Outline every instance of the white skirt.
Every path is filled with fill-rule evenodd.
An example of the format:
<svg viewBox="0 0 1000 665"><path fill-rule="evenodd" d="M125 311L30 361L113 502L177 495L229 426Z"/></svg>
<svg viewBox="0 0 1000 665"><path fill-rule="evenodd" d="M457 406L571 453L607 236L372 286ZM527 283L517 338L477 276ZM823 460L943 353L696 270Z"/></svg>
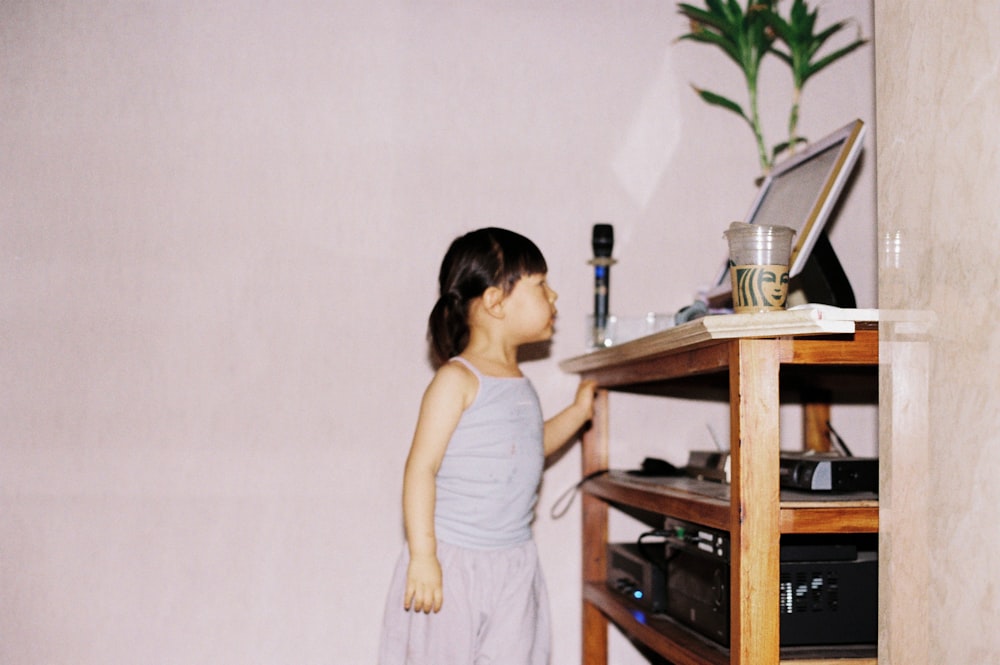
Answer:
<svg viewBox="0 0 1000 665"><path fill-rule="evenodd" d="M549 601L534 541L528 541L510 548L487 550L463 548L438 541L437 552L443 574L443 604L439 613L428 613L404 610L403 603L409 554L405 546L395 569L385 610L378 665L548 665L550 650L550 626Z"/></svg>

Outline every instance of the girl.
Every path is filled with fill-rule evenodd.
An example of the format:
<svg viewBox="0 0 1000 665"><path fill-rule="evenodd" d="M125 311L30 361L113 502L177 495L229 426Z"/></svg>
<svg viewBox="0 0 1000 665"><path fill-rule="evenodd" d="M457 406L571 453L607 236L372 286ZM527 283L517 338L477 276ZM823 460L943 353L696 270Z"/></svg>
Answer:
<svg viewBox="0 0 1000 665"><path fill-rule="evenodd" d="M379 665L547 665L550 647L548 601L530 528L545 456L564 446L592 416L595 385L582 382L572 405L543 423L538 396L517 365L517 347L552 337L557 295L546 282L547 263L536 246L524 236L503 229L484 228L455 239L446 253L439 274L440 296L429 318L429 337L439 368L425 392L404 473L403 504L407 544L395 571L383 624Z"/></svg>

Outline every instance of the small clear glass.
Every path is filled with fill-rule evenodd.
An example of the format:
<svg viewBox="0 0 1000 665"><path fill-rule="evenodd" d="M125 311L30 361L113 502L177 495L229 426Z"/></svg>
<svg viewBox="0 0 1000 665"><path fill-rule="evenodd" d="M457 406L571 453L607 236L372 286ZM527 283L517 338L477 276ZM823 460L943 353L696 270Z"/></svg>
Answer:
<svg viewBox="0 0 1000 665"><path fill-rule="evenodd" d="M602 331L596 328L594 314L587 315L585 328L586 332L585 347L589 350L595 350L620 344L664 330L674 326L674 315L650 312L640 316L620 317L616 315L608 315L606 325Z"/></svg>

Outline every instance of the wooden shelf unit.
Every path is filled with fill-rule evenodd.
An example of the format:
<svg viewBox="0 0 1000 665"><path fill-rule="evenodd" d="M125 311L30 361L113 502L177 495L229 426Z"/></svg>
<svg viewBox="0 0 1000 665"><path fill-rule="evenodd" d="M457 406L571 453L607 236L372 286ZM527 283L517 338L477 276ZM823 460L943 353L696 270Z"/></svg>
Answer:
<svg viewBox="0 0 1000 665"><path fill-rule="evenodd" d="M711 316L618 346L563 361L561 369L599 383L593 426L583 436L583 475L608 469L608 391L644 391L651 386L681 387L709 379L729 388L731 480L726 497L715 496L684 479L660 484L644 483L614 472L590 479L583 487L583 665L607 665L608 625L611 621L632 639L677 665L776 665L782 662L816 665L820 663L875 663L874 657L853 655L847 650L817 655L808 651L785 656L779 646L779 610L775 593L760 593L760 589L779 589L781 533L878 533L878 504L874 498L832 501L783 500L779 484L779 409L782 370L794 369L797 385L844 367L867 369L861 380L877 384L878 348L877 323L825 318L821 312L801 311L746 315ZM724 649L667 619L647 618L605 586L609 506L629 507L727 530L730 535L730 649ZM805 410L817 409L824 414L828 405L803 402Z"/></svg>

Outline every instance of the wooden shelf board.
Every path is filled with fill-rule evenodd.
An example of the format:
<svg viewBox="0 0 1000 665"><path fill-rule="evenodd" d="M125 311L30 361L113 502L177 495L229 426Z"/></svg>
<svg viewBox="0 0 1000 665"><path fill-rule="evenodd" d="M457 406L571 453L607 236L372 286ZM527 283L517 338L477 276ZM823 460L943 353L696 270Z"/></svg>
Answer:
<svg viewBox="0 0 1000 665"><path fill-rule="evenodd" d="M853 333L856 328L855 320L829 319L819 310L799 310L751 314L729 314L708 316L622 344L568 359L560 363L560 368L569 373L584 373L597 369L643 361L655 356L689 348L709 342L739 338L768 337L780 337L794 335L824 335Z"/></svg>
<svg viewBox="0 0 1000 665"><path fill-rule="evenodd" d="M647 511L661 514L719 529L730 530L730 487L722 483L686 477L649 478L631 475L622 470L611 470L606 474L587 481L583 488L589 493L611 503L625 504ZM784 534L841 533L878 533L878 500L871 495L862 493L863 498L853 499L784 491L780 507L780 532Z"/></svg>
<svg viewBox="0 0 1000 665"><path fill-rule="evenodd" d="M602 583L590 583L584 587L584 600L595 606L627 635L638 640L676 665L727 665L730 659L729 651L681 626L668 618L649 615L636 606L631 606L608 590Z"/></svg>
<svg viewBox="0 0 1000 665"><path fill-rule="evenodd" d="M651 512L668 515L712 527L729 530L729 498L720 498L698 491L714 489L707 482L691 478L678 477L653 480L631 476L623 471L613 470L589 481L584 486L585 491L613 503L622 503Z"/></svg>
<svg viewBox="0 0 1000 665"><path fill-rule="evenodd" d="M877 533L879 526L879 512L877 500L862 500L858 501L843 502L814 505L803 505L797 502L782 502L780 510L780 530L782 534L856 533Z"/></svg>

